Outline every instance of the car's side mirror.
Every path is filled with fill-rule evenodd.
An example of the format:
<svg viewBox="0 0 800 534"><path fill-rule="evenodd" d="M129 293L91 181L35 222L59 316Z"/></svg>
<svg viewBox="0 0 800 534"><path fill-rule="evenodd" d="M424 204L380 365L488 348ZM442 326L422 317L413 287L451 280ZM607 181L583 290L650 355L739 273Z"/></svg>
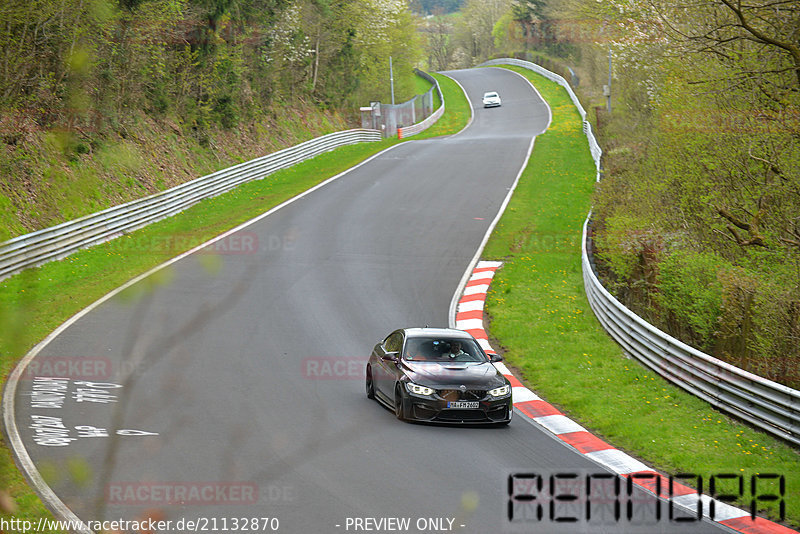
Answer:
<svg viewBox="0 0 800 534"><path fill-rule="evenodd" d="M381 358L385 361L391 361L395 363L399 363L399 352L394 351L396 352L386 352Z"/></svg>
<svg viewBox="0 0 800 534"><path fill-rule="evenodd" d="M503 361L503 357L501 355L497 354L492 354L490 357L491 362L494 363L502 362Z"/></svg>

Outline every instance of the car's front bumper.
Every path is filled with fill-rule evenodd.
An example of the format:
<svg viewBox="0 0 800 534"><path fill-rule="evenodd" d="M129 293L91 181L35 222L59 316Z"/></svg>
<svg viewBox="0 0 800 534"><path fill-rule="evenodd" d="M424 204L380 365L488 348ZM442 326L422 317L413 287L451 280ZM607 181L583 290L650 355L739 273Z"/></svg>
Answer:
<svg viewBox="0 0 800 534"><path fill-rule="evenodd" d="M513 412L512 396L478 401L478 408L461 409L448 408L448 401L442 399L412 395L407 395L404 400L406 417L411 420L453 424L486 424L505 423L511 420Z"/></svg>

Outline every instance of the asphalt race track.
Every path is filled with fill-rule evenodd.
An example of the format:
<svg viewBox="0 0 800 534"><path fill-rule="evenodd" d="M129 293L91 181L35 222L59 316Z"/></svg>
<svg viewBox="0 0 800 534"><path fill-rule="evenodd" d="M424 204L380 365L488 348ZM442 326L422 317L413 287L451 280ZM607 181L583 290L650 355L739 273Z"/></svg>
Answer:
<svg viewBox="0 0 800 534"><path fill-rule="evenodd" d="M625 487L620 498L622 519L599 515L570 524L555 520L568 514L560 508L511 523L508 519L508 480L511 473L604 473L600 468L518 415L507 428L438 426L402 423L364 393L363 368L372 346L396 327L448 325L448 310L457 287L525 161L534 136L545 130L550 112L525 79L499 68L448 73L462 84L476 108L473 123L457 136L403 143L218 243L218 254L198 253L187 257L94 308L55 337L39 353L16 387L14 411L24 450L57 496L49 505L64 504L83 520L122 519L200 520L196 528L172 526L171 531L234 529L236 518L257 519L256 530L292 533L381 532L703 532L723 529L711 523L672 523L664 502L659 519L647 515L656 505L640 495L631 521L626 520ZM479 98L488 89L500 92L503 107L483 110Z"/></svg>

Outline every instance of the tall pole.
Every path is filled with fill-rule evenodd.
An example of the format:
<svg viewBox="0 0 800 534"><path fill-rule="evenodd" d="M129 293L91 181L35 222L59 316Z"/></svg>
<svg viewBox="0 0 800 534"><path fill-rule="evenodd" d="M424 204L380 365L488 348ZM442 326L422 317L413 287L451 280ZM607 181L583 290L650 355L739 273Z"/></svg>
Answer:
<svg viewBox="0 0 800 534"><path fill-rule="evenodd" d="M609 45L608 52L608 80L607 103L607 110L610 115L612 110L611 97L612 72L612 60L611 49Z"/></svg>
<svg viewBox="0 0 800 534"><path fill-rule="evenodd" d="M395 105L394 85L393 72L392 59L391 55L389 59L390 73L391 98L392 104L393 105Z"/></svg>

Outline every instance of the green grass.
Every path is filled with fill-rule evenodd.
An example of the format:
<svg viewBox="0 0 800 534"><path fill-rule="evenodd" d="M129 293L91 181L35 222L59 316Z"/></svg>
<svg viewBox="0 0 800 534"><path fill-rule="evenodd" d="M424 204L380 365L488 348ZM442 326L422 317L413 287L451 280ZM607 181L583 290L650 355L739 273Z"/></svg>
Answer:
<svg viewBox="0 0 800 534"><path fill-rule="evenodd" d="M415 85L415 95L421 95L427 92L433 85L433 84L421 76L417 75L414 77Z"/></svg>
<svg viewBox="0 0 800 534"><path fill-rule="evenodd" d="M730 474L743 475L747 493L751 474L776 473L786 476L786 512L789 523L800 526L800 463L797 451L780 441L715 411L706 403L672 385L623 354L619 346L607 335L589 307L583 287L580 251L581 228L591 202L595 171L578 113L561 87L529 71L508 67L531 79L554 111L551 129L536 139L533 154L510 203L488 243L483 258L506 261L493 280L487 301L491 333L497 348L504 350L507 364L518 371L533 391L605 440L666 474L687 473L702 474L706 487L711 475ZM777 521L777 506L767 506L761 513ZM739 505L749 507L749 492ZM731 484L724 489L734 492Z"/></svg>
<svg viewBox="0 0 800 534"><path fill-rule="evenodd" d="M228 193L203 201L181 213L113 241L80 251L63 260L27 270L0 283L0 372L5 378L22 356L65 320L115 288L166 260L254 217L366 159L381 150L399 142L396 138L374 143L364 143L340 148L271 175L262 180L247 183ZM28 486L23 476L15 467L10 451L4 441L0 450L0 481L5 482L7 495L16 503L13 517L27 519L51 516L38 497ZM469 120L469 110L464 111L466 99L458 86L451 82L442 87L448 105L447 112L433 128L433 135L447 135L459 132ZM0 498L0 517L10 518L8 511ZM168 252L157 246L166 242L181 243L181 246L170 246ZM175 240L175 235L186 239Z"/></svg>

